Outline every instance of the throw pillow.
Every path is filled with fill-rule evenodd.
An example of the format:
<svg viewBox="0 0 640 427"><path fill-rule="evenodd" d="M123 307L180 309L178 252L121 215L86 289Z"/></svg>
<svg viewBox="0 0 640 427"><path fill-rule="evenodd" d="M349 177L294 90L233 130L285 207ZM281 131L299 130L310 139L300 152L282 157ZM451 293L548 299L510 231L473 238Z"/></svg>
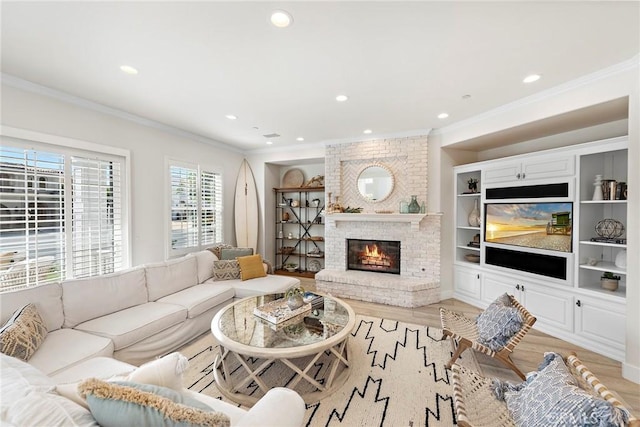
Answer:
<svg viewBox="0 0 640 427"><path fill-rule="evenodd" d="M520 390L512 391L505 391L504 396L508 409L516 425L541 426L624 426L628 418L628 413L614 406L608 402L580 388L566 366L561 356L555 353L546 353L542 369L532 375L528 376L524 386Z"/></svg>
<svg viewBox="0 0 640 427"><path fill-rule="evenodd" d="M243 281L255 278L266 277L266 273L263 264L261 255L257 254L249 256L239 257L238 256L237 260L240 269L241 279Z"/></svg>
<svg viewBox="0 0 640 427"><path fill-rule="evenodd" d="M253 248L222 248L221 251L221 255L219 258L222 260L233 260L239 257L248 256L253 255Z"/></svg>
<svg viewBox="0 0 640 427"><path fill-rule="evenodd" d="M222 413L212 411L207 405L171 389L150 385L127 382L108 383L94 378L86 381L79 385L80 394L86 398L92 414L98 423L104 427L114 427L127 425L200 426L215 426L226 427L230 426L230 420L228 416Z"/></svg>
<svg viewBox="0 0 640 427"><path fill-rule="evenodd" d="M479 336L477 341L494 351L500 351L521 328L524 320L521 313L514 307L510 306L510 301L507 294L504 294L489 305L486 310L479 315L476 321Z"/></svg>
<svg viewBox="0 0 640 427"><path fill-rule="evenodd" d="M220 260L218 261L214 261L213 268L213 280L216 281L240 279L240 273L239 266L237 260Z"/></svg>
<svg viewBox="0 0 640 427"><path fill-rule="evenodd" d="M210 251L219 259L221 259L221 253L222 249L233 248L233 246L227 244L221 243L207 249Z"/></svg>
<svg viewBox="0 0 640 427"><path fill-rule="evenodd" d="M44 321L38 312L36 307L33 303L29 303L16 311L13 315L0 330L0 352L25 361L29 360L43 342L48 332Z"/></svg>

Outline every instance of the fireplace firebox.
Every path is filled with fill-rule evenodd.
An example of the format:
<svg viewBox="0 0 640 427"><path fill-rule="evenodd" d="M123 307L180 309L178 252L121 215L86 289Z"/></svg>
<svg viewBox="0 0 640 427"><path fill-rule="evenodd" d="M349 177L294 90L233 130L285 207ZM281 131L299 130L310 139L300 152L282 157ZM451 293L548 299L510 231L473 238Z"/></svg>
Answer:
<svg viewBox="0 0 640 427"><path fill-rule="evenodd" d="M400 241L373 240L351 239L347 239L347 269L374 272L400 274L400 257L401 253L400 248Z"/></svg>

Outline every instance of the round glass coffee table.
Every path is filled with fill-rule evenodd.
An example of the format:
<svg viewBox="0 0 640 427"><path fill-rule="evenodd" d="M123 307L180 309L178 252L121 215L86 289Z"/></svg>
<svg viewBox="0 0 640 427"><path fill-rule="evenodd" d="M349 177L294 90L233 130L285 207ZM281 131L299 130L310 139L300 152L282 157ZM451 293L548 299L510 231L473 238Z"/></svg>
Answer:
<svg viewBox="0 0 640 427"><path fill-rule="evenodd" d="M214 378L221 393L231 400L250 407L272 387L286 387L296 390L308 404L316 402L343 384L348 377L350 356L348 338L355 324L355 313L349 305L336 298L314 293L313 305L308 305L296 316L276 324L263 319L254 313L254 309L269 303L276 304L284 295L278 294L244 298L222 309L212 320L211 331L220 344L221 349L214 362Z"/></svg>

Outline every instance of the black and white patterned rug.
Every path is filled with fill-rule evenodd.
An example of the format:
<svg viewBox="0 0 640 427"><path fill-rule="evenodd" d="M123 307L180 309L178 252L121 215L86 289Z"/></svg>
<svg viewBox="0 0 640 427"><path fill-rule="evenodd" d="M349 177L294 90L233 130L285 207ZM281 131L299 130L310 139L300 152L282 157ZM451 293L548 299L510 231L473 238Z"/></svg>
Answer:
<svg viewBox="0 0 640 427"><path fill-rule="evenodd" d="M314 404L307 405L305 425L310 427L321 426L451 426L455 424L452 396L451 373L444 365L452 357L450 340L442 340L441 329L358 315L350 340L351 352L351 372L346 382L331 395ZM216 387L212 372L214 358L220 349L210 333L179 350L190 359L190 365L185 375L185 387L214 397L222 398ZM457 362L480 373L481 371L472 351L466 351ZM277 365L272 365L263 375L274 378L289 374ZM325 365L321 357L317 364L316 376L321 378ZM260 393L254 383L247 386L247 394ZM249 359L250 364L257 361Z"/></svg>

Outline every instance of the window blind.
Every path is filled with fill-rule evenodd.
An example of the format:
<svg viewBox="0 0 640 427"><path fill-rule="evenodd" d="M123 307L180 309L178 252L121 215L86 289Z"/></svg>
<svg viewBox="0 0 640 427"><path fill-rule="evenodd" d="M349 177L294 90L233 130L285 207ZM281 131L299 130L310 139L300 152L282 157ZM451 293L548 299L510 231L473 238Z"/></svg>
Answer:
<svg viewBox="0 0 640 427"><path fill-rule="evenodd" d="M169 166L171 192L170 225L170 254L178 254L195 248L197 249L221 241L223 232L222 221L222 179L221 174L207 171L201 171L197 165L192 166L174 165Z"/></svg>
<svg viewBox="0 0 640 427"><path fill-rule="evenodd" d="M123 162L117 159L74 155L62 149L58 152L7 145L4 140L0 152L0 291L111 272L124 267L123 204Z"/></svg>

